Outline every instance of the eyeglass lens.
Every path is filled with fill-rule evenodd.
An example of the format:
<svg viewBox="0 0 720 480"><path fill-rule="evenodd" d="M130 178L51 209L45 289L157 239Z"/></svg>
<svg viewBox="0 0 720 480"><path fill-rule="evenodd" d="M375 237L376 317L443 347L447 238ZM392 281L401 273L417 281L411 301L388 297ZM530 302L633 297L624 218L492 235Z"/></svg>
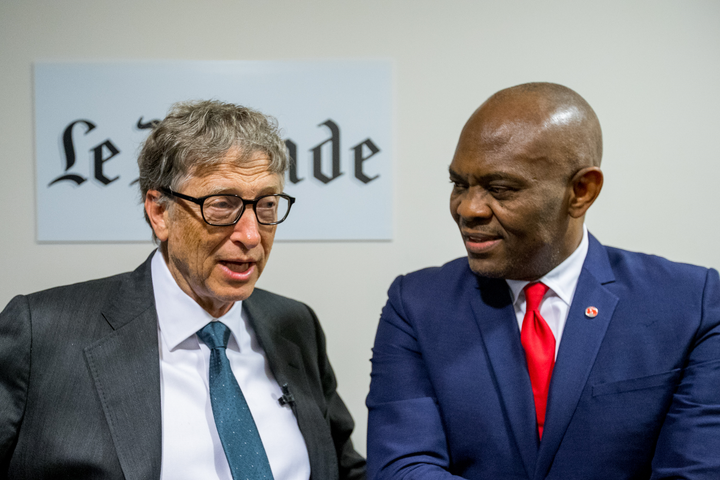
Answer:
<svg viewBox="0 0 720 480"><path fill-rule="evenodd" d="M243 207L243 202L239 197L226 195L214 195L205 199L203 206L203 213L206 221L212 224L216 224L221 225L234 223ZM280 196L271 195L260 197L254 207L255 214L260 224L272 224L283 220L289 211L290 203L286 198Z"/></svg>

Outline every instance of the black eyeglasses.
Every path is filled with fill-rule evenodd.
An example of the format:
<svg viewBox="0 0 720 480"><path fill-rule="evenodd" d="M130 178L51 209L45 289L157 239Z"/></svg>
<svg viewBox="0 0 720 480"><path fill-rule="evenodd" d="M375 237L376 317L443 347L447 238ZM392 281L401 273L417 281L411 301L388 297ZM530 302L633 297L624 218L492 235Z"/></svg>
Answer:
<svg viewBox="0 0 720 480"><path fill-rule="evenodd" d="M229 194L215 194L197 198L175 192L162 186L159 190L164 194L192 202L200 206L202 216L205 222L212 226L228 226L236 224L244 212L247 205L252 205L259 225L275 225L284 221L296 199L286 194L274 194L261 196L253 200L246 200L237 195Z"/></svg>

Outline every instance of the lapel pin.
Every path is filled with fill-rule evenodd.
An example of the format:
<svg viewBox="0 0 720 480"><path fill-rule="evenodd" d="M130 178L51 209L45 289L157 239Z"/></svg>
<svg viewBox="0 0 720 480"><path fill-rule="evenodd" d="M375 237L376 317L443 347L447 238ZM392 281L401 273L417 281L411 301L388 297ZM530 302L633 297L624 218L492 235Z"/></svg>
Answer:
<svg viewBox="0 0 720 480"><path fill-rule="evenodd" d="M595 306L591 306L586 308L585 312L585 316L589 318L595 318L598 314L598 310Z"/></svg>

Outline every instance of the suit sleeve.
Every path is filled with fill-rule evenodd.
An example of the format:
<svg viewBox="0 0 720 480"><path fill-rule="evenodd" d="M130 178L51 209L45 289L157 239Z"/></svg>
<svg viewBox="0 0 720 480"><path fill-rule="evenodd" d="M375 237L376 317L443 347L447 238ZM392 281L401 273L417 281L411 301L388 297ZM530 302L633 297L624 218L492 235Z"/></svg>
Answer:
<svg viewBox="0 0 720 480"><path fill-rule="evenodd" d="M450 462L445 432L434 392L415 333L412 322L403 306L403 276L394 281L389 290L387 303L382 312L373 350L370 392L366 401L369 411L368 436L368 475L371 480L402 479L435 480L460 479L449 472Z"/></svg>
<svg viewBox="0 0 720 480"><path fill-rule="evenodd" d="M707 272L703 295L700 321L681 380L674 394L671 405L661 430L652 464L652 479L668 479L707 480L720 478L720 282L717 271L711 269Z"/></svg>
<svg viewBox="0 0 720 480"><path fill-rule="evenodd" d="M337 382L326 352L326 341L324 333L312 309L308 308L315 324L316 340L318 347L318 363L327 409L327 416L330 426L331 434L337 455L340 480L366 480L366 463L364 458L355 451L351 438L354 427L354 422L349 411L337 392Z"/></svg>
<svg viewBox="0 0 720 480"><path fill-rule="evenodd" d="M24 412L29 382L30 368L30 354L31 342L30 315L27 301L25 297L19 296L14 298L0 314L0 477L6 471L17 441L18 433Z"/></svg>

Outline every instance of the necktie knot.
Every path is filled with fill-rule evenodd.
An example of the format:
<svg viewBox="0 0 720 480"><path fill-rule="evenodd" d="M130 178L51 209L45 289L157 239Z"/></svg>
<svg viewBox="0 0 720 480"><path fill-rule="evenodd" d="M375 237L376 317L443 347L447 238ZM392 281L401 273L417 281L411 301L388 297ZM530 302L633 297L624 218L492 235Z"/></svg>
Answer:
<svg viewBox="0 0 720 480"><path fill-rule="evenodd" d="M225 324L219 321L212 321L197 332L198 337L211 349L226 348L228 343L231 331Z"/></svg>
<svg viewBox="0 0 720 480"><path fill-rule="evenodd" d="M548 286L540 282L537 282L529 284L525 287L526 305L526 312L538 310L542 299L549 289Z"/></svg>

